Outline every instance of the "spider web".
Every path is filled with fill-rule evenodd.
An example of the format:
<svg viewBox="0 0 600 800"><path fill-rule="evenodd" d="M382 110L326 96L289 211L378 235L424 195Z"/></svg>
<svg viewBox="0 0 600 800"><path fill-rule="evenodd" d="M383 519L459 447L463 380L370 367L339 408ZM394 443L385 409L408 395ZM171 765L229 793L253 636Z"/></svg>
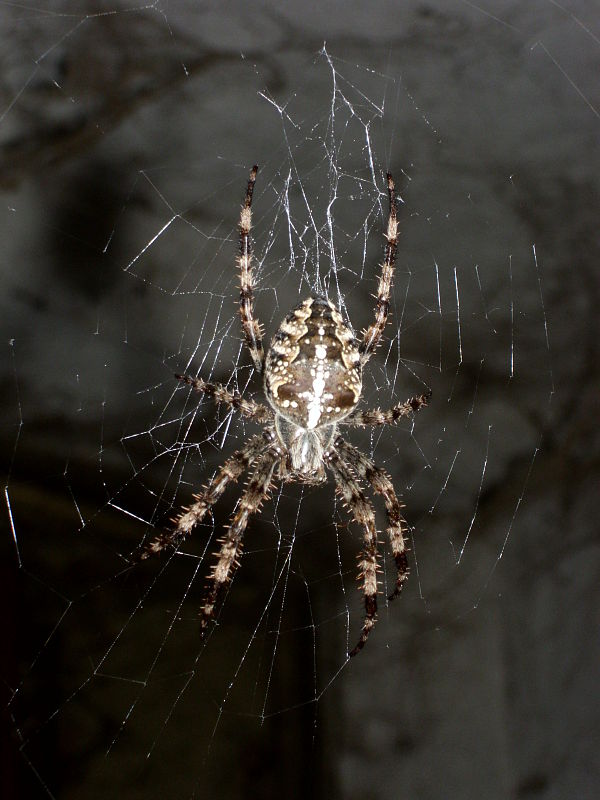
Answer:
<svg viewBox="0 0 600 800"><path fill-rule="evenodd" d="M240 796L235 774L221 787L230 740L248 742L266 760L278 735L311 742L304 757L316 752L356 683L403 659L414 629L451 631L499 591L496 581L514 537L525 535L520 520L555 390L543 252L520 216L507 212L525 201L527 180L511 174L511 153L496 151L495 181L480 178L490 167L488 145L466 155L459 145L463 124L479 124L462 105L458 124L435 113L439 89L429 91L386 50L371 58L339 58L333 45L323 45L311 59L300 50L288 54L285 77L268 58L225 56L216 63L185 34L186 8L151 5L130 9L113 5L96 14L5 6L11 25L36 56L26 67L13 51L2 123L4 142L12 158L4 179L10 193L7 229L25 265L13 284L17 305L8 309L9 456L5 489L9 584L23 615L9 636L18 645L19 659L7 667L7 714L32 790L51 798L75 791L134 794L169 781L169 796L194 796ZM387 212L385 172L393 171L399 194L399 252L388 328L366 371L361 407L385 407L431 389L430 406L395 428L353 431L346 436L390 473L409 520L411 575L402 599L385 604L395 580L381 504L375 498L382 553L380 617L363 653L348 660L362 623L363 605L355 574L363 533L351 521L331 486L278 485L246 532L243 558L208 639L199 639L198 612L216 546L243 484L229 491L178 552L137 564L135 555L258 428L178 385L174 373L190 373L262 400L260 384L243 343L236 307L237 220L249 165L260 163L253 205L256 311L270 338L289 309L312 292L326 292L357 333L371 322ZM71 73L96 37L109 51L120 87L107 89L92 58L77 79ZM525 33L486 8L457 4L513 41L524 42ZM28 243L25 200L56 211L38 239ZM55 91L54 149L40 142L42 96ZM539 43L550 63L595 116L595 108L547 45ZM29 331L18 315L25 308L39 309L40 325ZM21 188L29 157L40 171L39 183ZM222 95L210 89L225 73L232 86ZM68 786L56 760L73 774ZM152 59L143 47L154 41Z"/></svg>

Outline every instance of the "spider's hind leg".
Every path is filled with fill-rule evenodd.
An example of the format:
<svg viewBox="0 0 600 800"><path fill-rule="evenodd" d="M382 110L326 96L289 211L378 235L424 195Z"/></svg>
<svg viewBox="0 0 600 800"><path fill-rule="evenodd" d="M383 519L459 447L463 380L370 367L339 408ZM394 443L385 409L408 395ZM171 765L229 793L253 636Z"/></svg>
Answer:
<svg viewBox="0 0 600 800"><path fill-rule="evenodd" d="M387 183L389 203L389 211L387 227L385 234L387 240L385 251L384 261L382 265L377 294L377 300L374 323L368 327L364 333L360 346L361 362L363 366L373 354L379 342L387 321L389 306L389 300L395 266L397 247L397 220L395 186L393 176L388 172L387 177Z"/></svg>
<svg viewBox="0 0 600 800"><path fill-rule="evenodd" d="M254 188L258 168L255 164L250 173L244 203L241 210L239 223L240 251L237 261L240 272L240 313L243 330L248 348L256 368L259 373L263 372L265 356L262 341L262 330L260 324L254 315L254 281L252 267L252 247L250 234L252 225L252 216L251 207Z"/></svg>

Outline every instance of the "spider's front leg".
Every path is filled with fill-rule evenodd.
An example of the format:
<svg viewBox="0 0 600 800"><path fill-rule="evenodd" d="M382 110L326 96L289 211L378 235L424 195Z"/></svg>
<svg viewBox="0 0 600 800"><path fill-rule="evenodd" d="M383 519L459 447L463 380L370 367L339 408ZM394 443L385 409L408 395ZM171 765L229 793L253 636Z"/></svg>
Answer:
<svg viewBox="0 0 600 800"><path fill-rule="evenodd" d="M367 481L375 492L383 497L388 519L388 535L397 571L396 584L393 592L387 599L391 601L400 594L409 573L405 536L408 531L408 525L401 512L403 505L398 499L389 476L384 470L377 466L357 448L338 437L335 443L335 447L341 456L362 479Z"/></svg>
<svg viewBox="0 0 600 800"><path fill-rule="evenodd" d="M372 505L365 496L358 482L343 458L333 450L327 454L328 465L333 473L338 491L342 496L355 521L364 528L364 549L359 559L359 579L362 583L365 605L365 617L360 637L355 647L347 654L351 657L355 656L364 646L372 629L376 623L377 607L377 594L378 548L374 509Z"/></svg>
<svg viewBox="0 0 600 800"><path fill-rule="evenodd" d="M223 589L231 580L233 573L239 564L242 545L242 538L251 515L258 511L263 501L268 495L276 468L282 460L282 456L278 449L271 447L257 461L255 470L239 502L235 513L225 535L221 540L221 547L217 555L218 559L211 572L209 586L200 615L201 632L204 635L210 622L214 617L216 603Z"/></svg>
<svg viewBox="0 0 600 800"><path fill-rule="evenodd" d="M183 540L201 520L222 495L229 484L237 481L242 474L268 446L263 435L256 435L249 440L245 447L235 452L222 466L207 486L194 496L195 502L185 509L173 521L174 529L162 532L141 550L138 560L143 560L170 547L177 549Z"/></svg>

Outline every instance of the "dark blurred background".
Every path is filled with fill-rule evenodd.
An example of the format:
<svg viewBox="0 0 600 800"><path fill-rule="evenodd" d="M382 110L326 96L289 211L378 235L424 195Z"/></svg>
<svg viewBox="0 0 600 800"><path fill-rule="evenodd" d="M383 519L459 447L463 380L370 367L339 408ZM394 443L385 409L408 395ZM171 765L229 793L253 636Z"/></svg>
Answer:
<svg viewBox="0 0 600 800"><path fill-rule="evenodd" d="M341 798L590 798L598 796L598 560L599 266L600 18L595 4L567 0L332 3L156 3L135 7L116 2L5 3L0 9L1 322L4 342L2 452L5 495L2 545L4 731L1 776L4 797ZM231 492L181 554L136 565L138 545L157 532L223 460L256 429L176 389L173 372L189 370L258 395L261 387L243 350L236 312L236 223L249 167L261 164L255 198L258 310L270 336L289 308L320 283L360 330L370 319L385 220L384 171L394 171L401 196L401 240L390 326L365 380L365 403L384 407L431 387L431 407L394 431L356 432L351 438L391 473L413 527L410 580L401 601L380 608L379 623L359 658L346 660L363 618L355 574L362 533L349 524L331 488L284 487L249 528L244 560L209 644L198 643L197 613L211 550L238 494ZM381 582L393 582L393 566L386 560Z"/></svg>

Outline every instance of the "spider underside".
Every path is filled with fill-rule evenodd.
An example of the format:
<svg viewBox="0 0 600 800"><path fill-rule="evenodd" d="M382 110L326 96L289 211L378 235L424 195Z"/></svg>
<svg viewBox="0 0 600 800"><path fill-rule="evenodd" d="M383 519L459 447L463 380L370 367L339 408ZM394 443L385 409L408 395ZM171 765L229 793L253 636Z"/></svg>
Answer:
<svg viewBox="0 0 600 800"><path fill-rule="evenodd" d="M222 495L228 485L237 481L247 469L253 470L221 543L200 614L201 628L204 635L215 615L217 601L239 565L243 536L251 515L257 512L276 480L318 483L326 480L326 469L332 473L337 489L354 520L364 528L364 546L359 558L359 579L364 594L365 616L359 640L348 656L353 656L362 649L376 621L378 586L378 544L374 508L361 487L364 482L383 498L387 515L387 531L397 570L396 584L390 600L399 595L408 574L405 536L409 528L402 515L403 504L398 500L389 475L340 435L339 426L363 426L392 424L427 404L430 393L418 396L387 410L356 411L361 393L363 367L375 351L386 324L397 248L396 198L393 177L387 174L389 208L384 259L380 273L374 322L357 339L333 303L323 296L310 296L290 312L276 333L266 354L262 342L262 328L254 314L254 285L250 234L252 198L257 171L256 165L251 170L239 221L240 251L237 261L240 277L240 316L246 343L257 371L262 373L268 406L249 400L223 386L188 376L175 376L196 390L264 425L263 433L254 436L222 465L210 482L194 498L194 502L173 520L173 528L160 534L142 550L142 559L171 546L177 548Z"/></svg>

